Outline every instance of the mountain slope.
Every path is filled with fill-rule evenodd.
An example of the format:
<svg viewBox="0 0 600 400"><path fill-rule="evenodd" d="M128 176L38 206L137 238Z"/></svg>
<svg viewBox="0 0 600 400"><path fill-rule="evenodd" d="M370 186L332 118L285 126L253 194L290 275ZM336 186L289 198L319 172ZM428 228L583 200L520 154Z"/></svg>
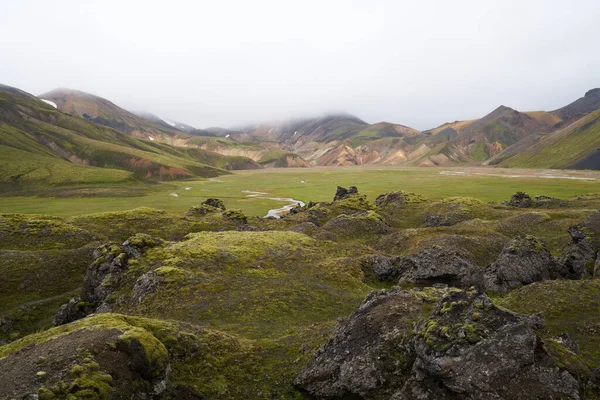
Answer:
<svg viewBox="0 0 600 400"><path fill-rule="evenodd" d="M110 127L132 136L149 139L176 145L182 141L188 134L171 126L165 121L160 122L138 116L117 106L108 100L91 94L71 89L60 88L37 96L42 99L51 101L57 105L58 109L69 114L83 118L92 122Z"/></svg>
<svg viewBox="0 0 600 400"><path fill-rule="evenodd" d="M3 162L0 166L0 186L9 190L26 187L88 183L115 183L141 179L176 179L192 177L209 177L227 174L225 170L207 164L217 165L224 168L249 167L259 168L256 163L241 157L228 157L197 149L178 149L166 144L142 140L103 126L64 113L31 95L13 88L0 91L0 152Z"/></svg>
<svg viewBox="0 0 600 400"><path fill-rule="evenodd" d="M572 103L556 110L552 112L564 121L568 122L572 122L575 120L600 108L600 88L594 88L585 93L584 97L578 99Z"/></svg>
<svg viewBox="0 0 600 400"><path fill-rule="evenodd" d="M547 123L544 118L535 118L529 115L505 106L501 106L484 117L471 123L461 133L449 131L451 127L446 128L426 142L433 150L424 157L418 160L417 165L424 166L446 164L454 162L464 163L481 162L499 153L507 147L534 133L551 131L554 127ZM449 138L446 142L440 142L441 134Z"/></svg>
<svg viewBox="0 0 600 400"><path fill-rule="evenodd" d="M580 119L576 122L560 130L539 138L533 144L500 162L499 166L503 167L536 168L564 168L587 169L600 169L600 109Z"/></svg>

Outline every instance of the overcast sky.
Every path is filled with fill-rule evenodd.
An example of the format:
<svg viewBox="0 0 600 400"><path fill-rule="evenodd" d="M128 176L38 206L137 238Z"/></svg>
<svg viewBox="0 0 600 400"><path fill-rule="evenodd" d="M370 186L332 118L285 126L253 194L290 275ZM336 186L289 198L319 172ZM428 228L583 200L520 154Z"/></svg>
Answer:
<svg viewBox="0 0 600 400"><path fill-rule="evenodd" d="M555 109L582 96L587 89L600 86L599 0L481 1L392 1L304 0L180 1L0 0L0 82L37 94L62 86L102 96L125 108L142 110L200 127L223 126L339 111L349 112L369 122L390 121L425 130L447 121L482 117L501 104L521 110Z"/></svg>

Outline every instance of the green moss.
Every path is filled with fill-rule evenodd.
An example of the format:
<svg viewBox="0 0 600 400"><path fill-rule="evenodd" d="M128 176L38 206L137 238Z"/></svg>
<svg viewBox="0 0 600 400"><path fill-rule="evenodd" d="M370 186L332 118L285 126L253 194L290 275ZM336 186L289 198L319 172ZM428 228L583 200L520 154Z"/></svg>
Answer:
<svg viewBox="0 0 600 400"><path fill-rule="evenodd" d="M522 287L511 292L503 298L495 299L496 303L519 313L531 314L539 312L543 314L548 332L554 337L558 337L561 333L567 333L579 343L580 351L578 355L581 361L591 369L600 366L600 331L595 328L597 321L597 313L600 306L600 281L594 280L584 280L582 281L544 281Z"/></svg>

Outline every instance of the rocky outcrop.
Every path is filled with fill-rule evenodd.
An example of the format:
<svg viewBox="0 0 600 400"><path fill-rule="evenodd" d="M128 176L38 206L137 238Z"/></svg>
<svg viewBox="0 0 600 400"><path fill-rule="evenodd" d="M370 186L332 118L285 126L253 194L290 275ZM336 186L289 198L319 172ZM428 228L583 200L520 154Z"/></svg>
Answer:
<svg viewBox="0 0 600 400"><path fill-rule="evenodd" d="M364 257L360 260L362 267L365 272L374 274L380 282L397 280L400 274L400 265L401 257L391 257L380 254L372 254Z"/></svg>
<svg viewBox="0 0 600 400"><path fill-rule="evenodd" d="M414 344L416 355L410 377L402 389L390 399L505 399L548 398L579 399L579 382L565 370L560 370L552 358L544 349L537 331L545 326L541 316L519 316L497 308L486 295L473 290L452 292L442 299L430 318L420 323L417 329L418 333Z"/></svg>
<svg viewBox="0 0 600 400"><path fill-rule="evenodd" d="M115 288L129 267L128 261L132 258L138 258L148 249L162 244L162 240L146 234L136 234L125 241L122 245L112 244L106 244L97 248L93 254L95 260L88 268L84 280L82 292L80 298L73 298L67 303L62 305L53 320L53 325L60 325L80 319L94 312L107 312L112 310L109 300Z"/></svg>
<svg viewBox="0 0 600 400"><path fill-rule="evenodd" d="M545 241L530 235L516 237L508 244L504 248L495 262L485 268L483 276L483 289L504 293L520 285L524 285L551 278L550 271L552 270L554 261L546 245Z"/></svg>
<svg viewBox="0 0 600 400"><path fill-rule="evenodd" d="M565 202L563 200L546 196L536 196L534 200L526 193L522 192L518 192L512 195L510 200L502 202L503 205L520 208L527 208L538 207L543 208L560 207L565 205Z"/></svg>
<svg viewBox="0 0 600 400"><path fill-rule="evenodd" d="M466 259L458 252L438 246L432 246L410 256L404 258L400 265L400 282L408 282L421 285L432 285L438 283L459 287L468 287L474 285L479 285L481 280L481 268Z"/></svg>
<svg viewBox="0 0 600 400"><path fill-rule="evenodd" d="M187 213L187 216L201 215L205 215L212 212L221 212L227 210L222 200L213 198L209 198L198 206L194 206L189 209Z"/></svg>
<svg viewBox="0 0 600 400"><path fill-rule="evenodd" d="M587 276L594 275L596 255L596 253L588 241L584 232L577 227L570 227L568 231L573 242L565 249L563 256L557 258L552 272L553 278L576 279L581 279Z"/></svg>
<svg viewBox="0 0 600 400"><path fill-rule="evenodd" d="M450 212L443 214L427 214L423 221L423 227L429 227L452 226L471 218L469 216L459 212Z"/></svg>
<svg viewBox="0 0 600 400"><path fill-rule="evenodd" d="M545 325L541 316L520 316L496 307L486 295L476 290L436 289L403 291L397 288L389 291L372 292L357 311L339 324L333 335L315 355L295 381L295 385L317 399L482 399L560 398L565 399L578 399L579 383L568 371L559 369L551 355L547 352L538 331ZM438 303L430 316L425 310L434 303Z"/></svg>
<svg viewBox="0 0 600 400"><path fill-rule="evenodd" d="M337 201L346 199L352 196L353 195L358 194L358 190L356 186L352 186L348 189L338 186L333 201Z"/></svg>
<svg viewBox="0 0 600 400"><path fill-rule="evenodd" d="M424 316L424 307L430 307L438 301L441 295L439 290L430 288L426 291L403 291L399 289L385 290L369 294L358 310L347 319L340 322L331 338L317 352L303 371L295 380L294 385L318 399L366 399L387 398L400 389L408 378L416 355L412 344L414 323Z"/></svg>

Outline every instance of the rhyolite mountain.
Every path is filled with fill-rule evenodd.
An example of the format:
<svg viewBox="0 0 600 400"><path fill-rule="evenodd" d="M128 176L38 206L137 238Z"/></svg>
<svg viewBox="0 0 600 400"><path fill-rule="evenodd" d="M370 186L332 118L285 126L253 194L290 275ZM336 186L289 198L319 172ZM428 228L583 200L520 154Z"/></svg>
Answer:
<svg viewBox="0 0 600 400"><path fill-rule="evenodd" d="M0 153L2 161L0 168L0 184L3 190L16 190L87 183L112 184L136 181L180 179L194 177L210 177L226 174L228 169L251 168L261 168L258 164L247 158L226 156L196 148L177 148L165 143L138 138L100 124L62 112L52 105L18 89L0 86Z"/></svg>
<svg viewBox="0 0 600 400"><path fill-rule="evenodd" d="M234 129L214 128L200 129L160 118L148 113L135 115L102 98L82 92L64 89L56 89L39 97L53 102L63 111L118 129L127 134L167 143L180 147L197 148L225 155L247 157L266 167L340 166L372 164L426 166L495 164L527 149L533 144L537 144L542 136L567 128L600 107L600 89L591 89L585 96L566 106L550 112L543 111L523 112L504 106L499 107L480 119L447 123L436 128L421 132L403 125L386 122L370 124L354 116L346 114L334 114L240 127ZM579 153L570 155L573 160L582 160L588 156ZM583 165L574 161L560 165L579 168ZM595 162L586 161L585 168L600 168Z"/></svg>
<svg viewBox="0 0 600 400"><path fill-rule="evenodd" d="M585 96L566 106L554 111L541 111L523 112L504 106L499 107L480 119L447 123L433 129L421 132L406 126L384 122L369 124L351 115L339 114L244 127L233 130L210 129L221 138L191 139L203 148L224 154L244 155L259 161L272 158L273 154L286 156L287 162L281 161L274 166L298 166L303 163L291 161L301 159L306 165L327 166L338 166L372 164L425 166L494 164L527 149L546 135L560 131L566 136L577 126L577 122L600 108L600 89L594 89L587 92ZM578 152L568 155L573 160L581 160L587 157L587 149L569 149ZM552 163L558 167L582 168L583 164L574 162ZM594 133L586 133L591 126L584 124L578 131L580 136L588 138ZM600 168L600 164L586 160L586 168ZM547 159L546 165L551 165L551 160Z"/></svg>

